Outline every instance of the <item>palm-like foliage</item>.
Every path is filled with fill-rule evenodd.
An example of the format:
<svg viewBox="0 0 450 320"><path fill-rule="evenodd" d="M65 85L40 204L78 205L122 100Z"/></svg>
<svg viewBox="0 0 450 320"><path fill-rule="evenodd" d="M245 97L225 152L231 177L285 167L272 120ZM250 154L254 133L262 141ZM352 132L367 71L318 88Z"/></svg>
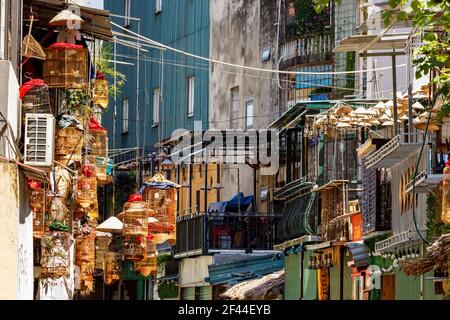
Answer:
<svg viewBox="0 0 450 320"><path fill-rule="evenodd" d="M109 86L109 95L114 99L116 99L118 94L121 92L121 88L124 84L126 80L126 76L122 73L114 69L114 65L111 61L113 55L112 50L112 45L109 43L103 43L95 53L96 70L101 71L104 75L106 77L112 78L116 77L116 84L112 83Z"/></svg>

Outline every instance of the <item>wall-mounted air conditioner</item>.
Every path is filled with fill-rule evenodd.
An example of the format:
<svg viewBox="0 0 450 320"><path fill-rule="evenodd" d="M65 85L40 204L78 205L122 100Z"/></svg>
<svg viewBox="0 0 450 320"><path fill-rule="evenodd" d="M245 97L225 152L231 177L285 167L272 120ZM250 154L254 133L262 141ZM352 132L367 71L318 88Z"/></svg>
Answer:
<svg viewBox="0 0 450 320"><path fill-rule="evenodd" d="M26 114L25 131L25 139L24 162L27 165L43 167L51 167L53 163L54 157L55 126L55 119L52 114Z"/></svg>

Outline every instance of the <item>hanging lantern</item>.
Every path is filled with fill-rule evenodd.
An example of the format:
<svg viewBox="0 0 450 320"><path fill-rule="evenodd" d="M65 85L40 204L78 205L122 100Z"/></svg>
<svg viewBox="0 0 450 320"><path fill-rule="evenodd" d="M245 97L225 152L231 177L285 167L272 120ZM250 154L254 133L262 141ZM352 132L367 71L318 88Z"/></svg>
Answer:
<svg viewBox="0 0 450 320"><path fill-rule="evenodd" d="M442 206L441 219L443 223L448 224L450 225L450 164L448 160L444 169L444 178L442 182Z"/></svg>
<svg viewBox="0 0 450 320"><path fill-rule="evenodd" d="M143 202L141 196L137 194L129 196L128 202L125 203L123 209L123 234L131 236L138 236L147 237L148 233L148 218L149 212L147 203Z"/></svg>

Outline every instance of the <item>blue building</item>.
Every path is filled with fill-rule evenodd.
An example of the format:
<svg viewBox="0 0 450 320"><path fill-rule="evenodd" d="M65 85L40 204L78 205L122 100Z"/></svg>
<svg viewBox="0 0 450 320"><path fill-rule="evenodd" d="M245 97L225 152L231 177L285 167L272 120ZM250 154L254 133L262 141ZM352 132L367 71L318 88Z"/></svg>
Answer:
<svg viewBox="0 0 450 320"><path fill-rule="evenodd" d="M102 121L104 126L108 129L110 149L141 147L151 147L160 140L170 137L174 130L181 129L194 130L194 121L203 121L203 129L207 129L208 119L209 84L209 67L207 62L191 58L179 53L148 46L148 43L142 46L147 52L141 51L138 64L137 50L117 43L115 60L132 64L117 64L117 70L126 75L127 79L116 101L111 99L109 108ZM105 0L104 7L112 14L111 21L131 31L174 48L209 58L210 31L209 18L209 0ZM129 36L118 36L121 40L136 43L137 39L129 38L133 34L113 25L112 30ZM115 138L113 131L114 102L117 108L115 131ZM131 19L122 18L117 16L127 16ZM139 121L137 115L139 109ZM139 134L135 131L139 129Z"/></svg>

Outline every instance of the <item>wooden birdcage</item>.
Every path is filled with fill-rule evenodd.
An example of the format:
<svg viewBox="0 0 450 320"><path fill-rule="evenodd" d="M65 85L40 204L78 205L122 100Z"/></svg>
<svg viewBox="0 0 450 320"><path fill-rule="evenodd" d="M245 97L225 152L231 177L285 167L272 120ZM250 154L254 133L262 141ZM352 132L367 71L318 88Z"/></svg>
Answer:
<svg viewBox="0 0 450 320"><path fill-rule="evenodd" d="M123 236L122 248L123 256L124 260L141 261L145 259L146 251L146 236Z"/></svg>
<svg viewBox="0 0 450 320"><path fill-rule="evenodd" d="M93 278L94 270L94 264L93 260L88 262L84 261L80 263L80 294L83 296L87 296L93 293L94 291L94 276Z"/></svg>
<svg viewBox="0 0 450 320"><path fill-rule="evenodd" d="M111 237L104 236L100 236L96 238L95 255L95 269L104 270L105 270L105 254L108 253L108 249L111 242Z"/></svg>
<svg viewBox="0 0 450 320"><path fill-rule="evenodd" d="M176 224L176 208L175 195L176 189L173 188L165 190L158 189L152 188L146 188L144 192L143 197L144 201L148 203L150 208L155 211L155 217L161 222L165 222L174 225Z"/></svg>
<svg viewBox="0 0 450 320"><path fill-rule="evenodd" d="M108 145L107 130L97 129L89 129L89 138L88 142L90 149L90 155L96 157L104 158L108 159Z"/></svg>
<svg viewBox="0 0 450 320"><path fill-rule="evenodd" d="M41 278L56 278L68 276L70 271L70 248L71 236L68 232L54 231L43 234L41 241Z"/></svg>
<svg viewBox="0 0 450 320"><path fill-rule="evenodd" d="M55 141L55 156L68 156L68 159L73 159L71 160L77 161L81 160L82 150L84 143L84 136L83 131L73 126L65 128L58 128Z"/></svg>
<svg viewBox="0 0 450 320"><path fill-rule="evenodd" d="M97 179L97 184L100 185L104 185L108 184L112 182L112 180L107 173L107 166L108 164L106 158L105 158L98 157L90 155L92 156L87 156L87 161L88 159L89 164L92 168L93 173Z"/></svg>
<svg viewBox="0 0 450 320"><path fill-rule="evenodd" d="M86 88L88 83L88 49L57 48L53 48L45 49L46 58L43 65L43 79L50 88Z"/></svg>
<svg viewBox="0 0 450 320"><path fill-rule="evenodd" d="M80 266L82 262L94 262L95 260L95 231L89 235L85 236L81 236L75 239L75 263Z"/></svg>
<svg viewBox="0 0 450 320"><path fill-rule="evenodd" d="M44 85L45 86L35 86L27 92L24 96L22 100L22 110L23 114L29 113L33 113L52 114L53 112L50 102L48 86ZM22 119L25 120L25 116L23 116Z"/></svg>
<svg viewBox="0 0 450 320"><path fill-rule="evenodd" d="M125 202L123 209L123 235L128 236L138 236L147 237L148 233L148 218L149 212L148 207L146 203L142 201L134 201L132 202Z"/></svg>
<svg viewBox="0 0 450 320"><path fill-rule="evenodd" d="M82 176L78 179L77 186L77 196L76 201L78 205L82 208L86 210L92 206L97 203L97 179L94 177L88 177Z"/></svg>
<svg viewBox="0 0 450 320"><path fill-rule="evenodd" d="M150 234L147 238L146 251L146 256L144 260L136 263L136 270L138 271L145 277L151 276L156 277L157 275L157 252L156 243L152 240L153 238Z"/></svg>
<svg viewBox="0 0 450 320"><path fill-rule="evenodd" d="M105 262L104 281L106 285L110 285L116 281L120 281L121 267L122 256L120 253L112 252L107 252L105 255Z"/></svg>
<svg viewBox="0 0 450 320"><path fill-rule="evenodd" d="M96 79L94 81L92 94L94 103L96 105L99 107L106 109L108 106L108 99L109 91L108 80Z"/></svg>
<svg viewBox="0 0 450 320"><path fill-rule="evenodd" d="M45 228L45 214L47 210L46 195L44 189L30 189L29 192L29 200L30 206L33 212L33 236L36 238L42 238Z"/></svg>

